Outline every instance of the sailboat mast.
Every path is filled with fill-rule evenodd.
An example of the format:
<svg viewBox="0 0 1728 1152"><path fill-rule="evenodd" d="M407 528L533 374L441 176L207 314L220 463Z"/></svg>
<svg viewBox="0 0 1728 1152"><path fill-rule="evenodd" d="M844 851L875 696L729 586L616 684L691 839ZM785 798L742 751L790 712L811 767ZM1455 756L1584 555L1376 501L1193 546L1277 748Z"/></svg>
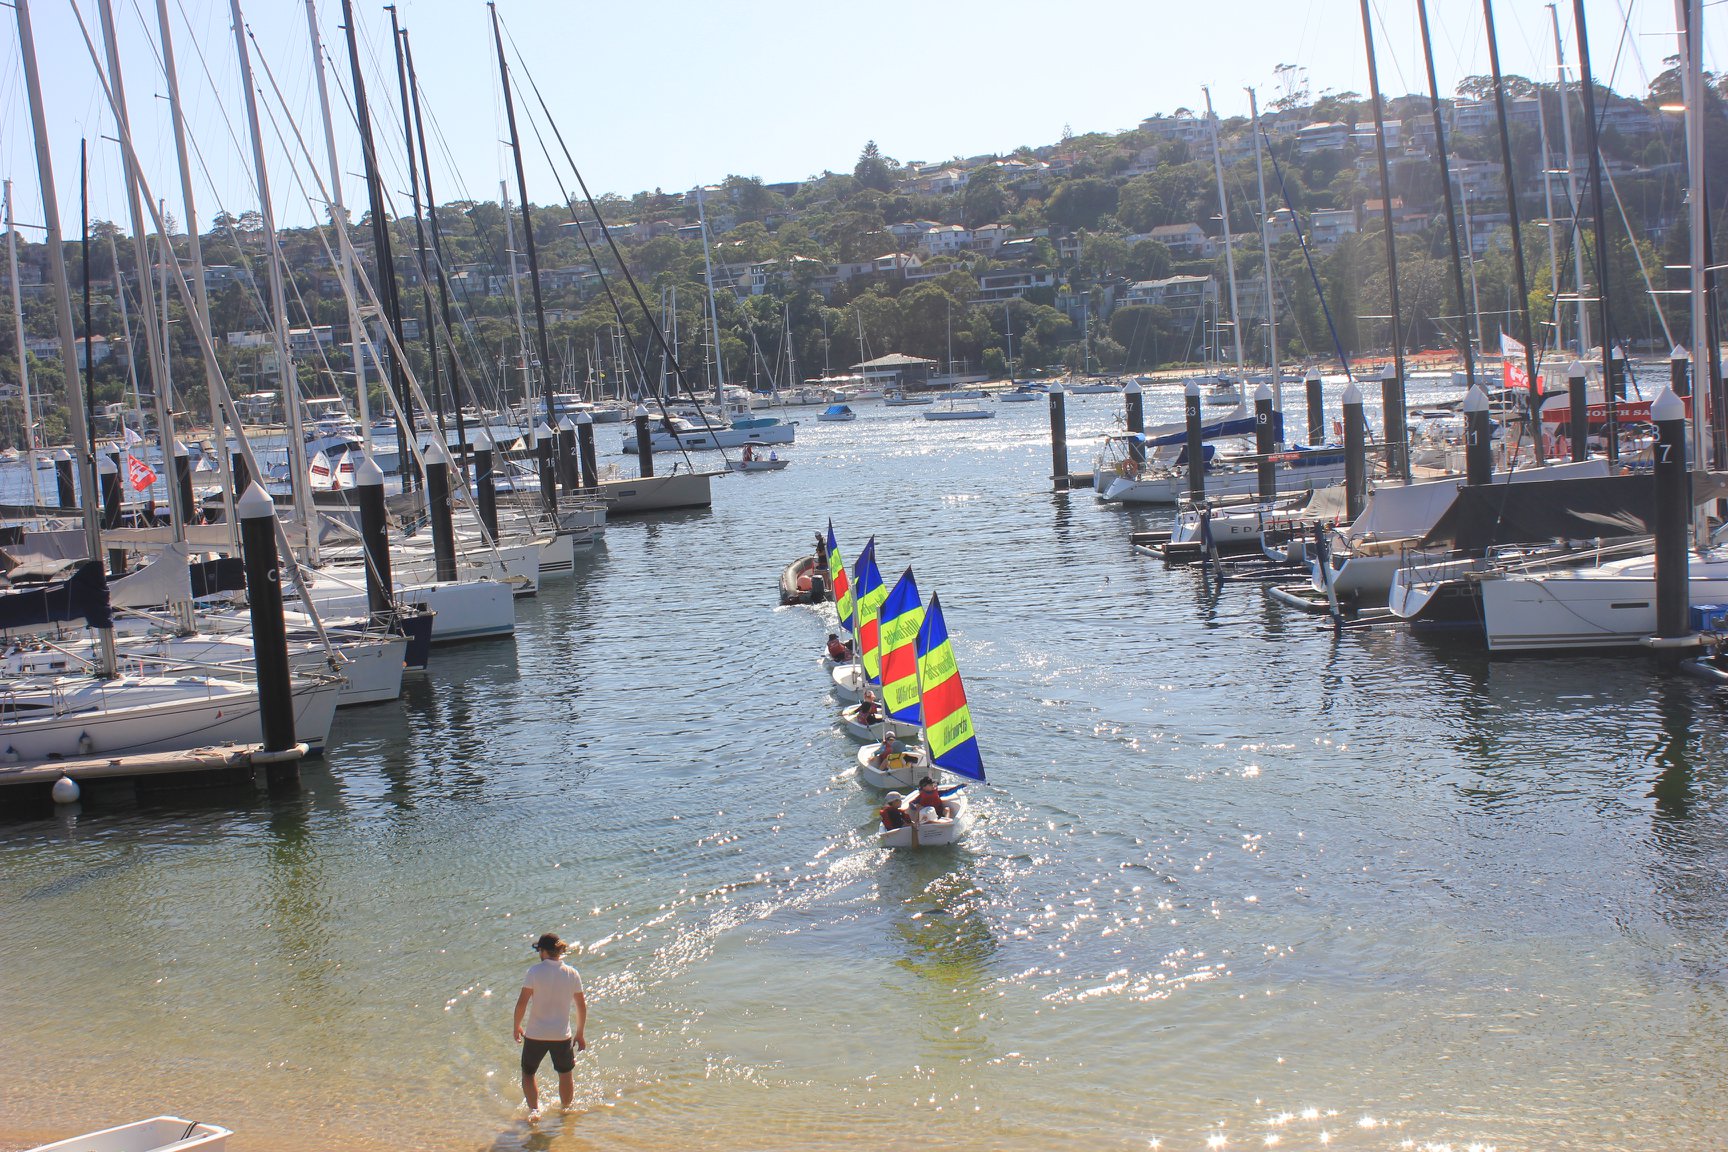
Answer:
<svg viewBox="0 0 1728 1152"><path fill-rule="evenodd" d="M1266 293L1269 370L1271 377L1274 411L1282 411L1282 374L1280 368L1278 351L1275 294L1268 230L1268 215L1264 174L1262 136L1255 89L1248 87L1254 142L1260 212L1260 232Z"/></svg>
<svg viewBox="0 0 1728 1152"><path fill-rule="evenodd" d="M431 371L431 386L435 425L441 442L445 438L446 420L443 388L441 383L437 331L432 314L430 271L426 257L426 239L421 210L419 166L415 145L415 123L404 54L405 34L399 27L397 7L393 4L385 7L390 14L393 44L397 69L404 138L414 224L416 265L420 274L423 318Z"/></svg>
<svg viewBox="0 0 1728 1152"><path fill-rule="evenodd" d="M1704 428L1707 396L1711 395L1708 299L1706 289L1707 250L1705 245L1708 209L1704 185L1704 91L1702 61L1702 0L1675 0L1680 16L1682 99L1685 106L1685 127L1687 139L1690 262L1691 266L1690 297L1692 377L1692 440L1693 468L1702 468L1706 459ZM1707 531L1702 514L1695 518L1701 533Z"/></svg>
<svg viewBox="0 0 1728 1152"><path fill-rule="evenodd" d="M533 397L531 376L527 369L529 352L520 287L520 274L513 220L506 181L500 180L500 192L506 227L506 239L515 319L522 376L522 401L527 424L531 431L533 424L532 402Z"/></svg>
<svg viewBox="0 0 1728 1152"><path fill-rule="evenodd" d="M1535 343L1529 313L1529 289L1524 252L1515 173L1506 110L1505 87L1501 70L1491 0L1483 0L1484 17L1495 96L1496 110L1501 146L1503 173L1511 234L1516 288L1518 296L1515 314L1520 323L1520 335L1525 351L1528 414L1532 424L1532 446L1538 461L1543 459L1540 423L1539 378L1537 373Z"/></svg>
<svg viewBox="0 0 1728 1152"><path fill-rule="evenodd" d="M1217 118L1212 105L1209 88L1203 86L1210 132L1225 250L1234 342L1235 362L1239 374L1245 369L1241 338L1233 247L1219 141Z"/></svg>
<svg viewBox="0 0 1728 1152"><path fill-rule="evenodd" d="M1382 224L1387 263L1390 318L1390 334L1395 373L1401 390L1406 383L1404 347L1397 263L1396 237L1386 141L1383 95L1379 84L1369 0L1359 0L1375 125L1376 159L1381 188Z"/></svg>
<svg viewBox="0 0 1728 1152"><path fill-rule="evenodd" d="M167 360L163 327L159 325L149 271L148 234L141 205L136 172L128 158L122 166L129 214L133 230L133 246L141 303L141 319L145 332L158 434L165 466L172 468L175 436L171 410L172 400L164 370ZM98 7L108 59L108 67L116 117L123 132L129 131L129 120L113 17L111 0L99 0ZM184 522L179 500L169 499L171 529L175 539L184 541ZM116 261L115 276L118 291L119 269Z"/></svg>
<svg viewBox="0 0 1728 1152"><path fill-rule="evenodd" d="M551 363L547 341L545 318L531 214L509 76L495 4L488 2L488 8L491 16L520 203L531 290L536 316L536 344L541 363L540 374L546 422L549 427L556 427L553 392L548 375Z"/></svg>
<svg viewBox="0 0 1728 1152"><path fill-rule="evenodd" d="M1608 460L1617 464L1619 457L1618 434L1618 391L1613 377L1608 274L1608 247L1607 224L1602 191L1602 168L1595 109L1594 85L1591 70L1583 0L1574 0L1574 14L1578 45L1580 80L1585 124L1595 243L1599 332L1607 429L1606 434Z"/></svg>
<svg viewBox="0 0 1728 1152"><path fill-rule="evenodd" d="M362 455L371 458L371 425L369 391L366 381L367 337L353 285L353 272L348 243L338 243L339 273L343 282L348 310L358 416L361 429ZM324 52L317 20L315 0L306 0L307 19L330 172L330 214L332 225L345 235L348 225L342 193L342 173L336 149L324 62ZM158 0L164 6L167 0Z"/></svg>
<svg viewBox="0 0 1728 1152"><path fill-rule="evenodd" d="M705 266L705 282L711 321L714 352L715 378L714 400L717 407L722 407L725 384L725 367L721 347L720 325L713 282L713 270L702 189L697 187L697 200L699 223L703 243Z"/></svg>
<svg viewBox="0 0 1728 1152"><path fill-rule="evenodd" d="M1465 240L1463 245L1471 299L1472 320L1475 332L1475 344L1479 355L1485 349L1477 278L1474 263L1474 241L1468 189L1460 175L1459 188L1463 227Z"/></svg>
<svg viewBox="0 0 1728 1152"><path fill-rule="evenodd" d="M317 537L306 492L310 477L305 452L297 377L289 355L286 294L281 255L275 225L244 20L238 0L229 0L253 154L254 172L258 192L271 294L271 322L278 367L278 375L287 422L290 489L297 517L308 527L308 549L315 561L317 556Z"/></svg>
<svg viewBox="0 0 1728 1152"><path fill-rule="evenodd" d="M384 312L383 322L390 324L398 348L404 345L399 294L387 214L358 50L356 24L352 9L352 0L342 0L343 22L350 63L353 101L362 149L374 246L378 302ZM414 433L412 400L408 393L402 366L393 349L388 356L390 383L402 415L397 421L398 470L404 491L416 487L418 468L409 447Z"/></svg>
<svg viewBox="0 0 1728 1152"><path fill-rule="evenodd" d="M1459 322L1458 341L1465 368L1466 390L1475 386L1474 356L1471 348L1463 274L1463 263L1456 226L1457 221L1438 85L1435 71L1426 0L1416 0L1431 98L1431 108L1452 263L1454 295Z"/></svg>
<svg viewBox="0 0 1728 1152"><path fill-rule="evenodd" d="M1580 207L1572 128L1562 41L1556 4L1551 3L1547 6L1550 12L1556 59L1557 90L1562 114L1562 123L1567 165L1568 204L1571 210L1577 319L1577 355L1580 360L1587 356L1591 344L1581 227L1579 223Z"/></svg>
<svg viewBox="0 0 1728 1152"><path fill-rule="evenodd" d="M77 454L82 492L81 501L87 553L92 559L101 556L95 459L81 393L81 375L55 183L28 0L13 0L32 124L50 268L56 303L56 319L61 344L73 444ZM98 627L99 651L98 674L108 679L115 675L116 661L112 627Z"/></svg>
<svg viewBox="0 0 1728 1152"><path fill-rule="evenodd" d="M38 505L42 503L40 480L36 467L36 453L37 449L30 389L17 252L12 182L9 178L4 181L5 221L9 259L9 273L15 325L15 336L18 361L18 379L22 401L25 430L26 452L25 458L31 481L32 503Z"/></svg>

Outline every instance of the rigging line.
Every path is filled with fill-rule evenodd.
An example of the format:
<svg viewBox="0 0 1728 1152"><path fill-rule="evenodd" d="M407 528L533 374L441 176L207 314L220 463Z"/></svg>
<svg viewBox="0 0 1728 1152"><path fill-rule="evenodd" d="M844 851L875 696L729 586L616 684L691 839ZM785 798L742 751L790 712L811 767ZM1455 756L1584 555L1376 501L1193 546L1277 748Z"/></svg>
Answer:
<svg viewBox="0 0 1728 1152"><path fill-rule="evenodd" d="M1280 192L1291 212L1293 226L1319 299L1333 343L1347 379L1354 380L1348 357L1344 350L1322 288L1307 240L1290 199L1280 165L1274 152L1271 157Z"/></svg>
<svg viewBox="0 0 1728 1152"><path fill-rule="evenodd" d="M556 124L552 119L531 72L526 66L511 36L511 45L516 54L522 74L527 77L535 97L541 108L581 189L598 226L634 295L653 335L658 341L670 364L687 394L695 398L684 369L675 356L671 355L670 347L658 323L646 303L639 286L625 263L614 239L605 224L598 207L569 151ZM595 266L609 299L613 304L622 325L623 317L597 260ZM648 378L642 356L631 340L632 357L636 362L644 383ZM545 151L545 143L539 132L538 126L531 117L530 122L535 128L536 136ZM699 404L697 410L705 427L713 430ZM566 201L573 218L577 218L574 207L567 195ZM592 247L584 234L583 241L593 259ZM659 406L665 411L664 401L656 399ZM584 233L584 229L578 224L578 233ZM556 164L552 168L556 173ZM551 159L548 151L549 164Z"/></svg>

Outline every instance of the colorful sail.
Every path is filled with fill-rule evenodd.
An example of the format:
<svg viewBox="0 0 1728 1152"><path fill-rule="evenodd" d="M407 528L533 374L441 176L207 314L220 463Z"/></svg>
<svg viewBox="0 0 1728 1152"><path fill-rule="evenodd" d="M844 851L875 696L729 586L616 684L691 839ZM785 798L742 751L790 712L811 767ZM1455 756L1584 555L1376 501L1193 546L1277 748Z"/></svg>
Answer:
<svg viewBox="0 0 1728 1152"><path fill-rule="evenodd" d="M854 594L856 598L856 610L858 649L867 681L872 684L880 684L880 656L878 648L880 636L879 613L887 594L878 569L875 557L875 541L873 536L867 543L854 569Z"/></svg>
<svg viewBox="0 0 1728 1152"><path fill-rule="evenodd" d="M912 571L908 567L889 593L881 608L879 649L883 704L892 720L922 724L920 702L916 642L924 617L924 612Z"/></svg>
<svg viewBox="0 0 1728 1152"><path fill-rule="evenodd" d="M927 747L933 765L961 776L983 781L985 776L964 690L950 643L938 596L933 595L917 637L916 648Z"/></svg>
<svg viewBox="0 0 1728 1152"><path fill-rule="evenodd" d="M854 600L852 593L852 583L847 573L831 520L828 525L826 548L827 555L829 584L840 622L847 631L855 631Z"/></svg>

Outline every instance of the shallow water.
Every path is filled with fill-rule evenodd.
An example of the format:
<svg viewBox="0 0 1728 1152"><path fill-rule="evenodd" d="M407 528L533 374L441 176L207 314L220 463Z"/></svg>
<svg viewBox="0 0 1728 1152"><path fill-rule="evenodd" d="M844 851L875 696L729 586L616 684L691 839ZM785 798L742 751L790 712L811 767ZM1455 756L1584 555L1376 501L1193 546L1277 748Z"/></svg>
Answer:
<svg viewBox="0 0 1728 1152"><path fill-rule="evenodd" d="M850 426L801 421L791 469L718 482L714 510L610 527L606 547L522 608L517 638L441 651L401 704L346 710L300 792L90 805L77 817L0 825L0 1131L41 1139L164 1111L224 1123L244 1148L822 1148L859 1144L948 1148L1653 1148L1720 1144L1727 1076L1722 701L1637 659L1502 660L1388 631L1334 636L1244 585L1208 592L1197 575L1132 557L1126 540L1157 518L1049 492L1044 404L1002 405L997 420L939 424L870 404ZM925 594L940 592L989 770L974 837L957 850L885 855L870 844L873 799L857 785L817 653L829 623L816 609L775 607L778 571L831 516L848 560L874 532L885 579L911 564ZM530 940L548 928L576 941L593 1008L576 1114L524 1126L508 1027ZM1076 470L1120 410L1120 397L1069 398ZM1148 419L1173 418L1176 394L1157 392Z"/></svg>

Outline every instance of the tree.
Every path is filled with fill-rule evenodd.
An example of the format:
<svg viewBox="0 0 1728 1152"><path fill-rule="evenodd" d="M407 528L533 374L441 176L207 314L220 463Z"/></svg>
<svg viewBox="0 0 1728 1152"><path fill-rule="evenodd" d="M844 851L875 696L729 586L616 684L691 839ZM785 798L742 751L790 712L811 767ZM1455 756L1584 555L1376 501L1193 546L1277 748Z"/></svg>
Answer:
<svg viewBox="0 0 1728 1152"><path fill-rule="evenodd" d="M870 139L865 146L854 169L854 176L861 187L886 192L892 191L895 185L895 165L888 159L882 156L875 141Z"/></svg>
<svg viewBox="0 0 1728 1152"><path fill-rule="evenodd" d="M1059 186L1046 205L1046 214L1050 221L1069 230L1096 228L1100 217L1116 210L1118 195L1117 188L1106 180L1095 177L1067 180Z"/></svg>
<svg viewBox="0 0 1728 1152"><path fill-rule="evenodd" d="M995 165L988 165L974 172L970 178L964 193L963 222L968 229L997 221L1002 214L1008 200L1002 186L1000 168Z"/></svg>

